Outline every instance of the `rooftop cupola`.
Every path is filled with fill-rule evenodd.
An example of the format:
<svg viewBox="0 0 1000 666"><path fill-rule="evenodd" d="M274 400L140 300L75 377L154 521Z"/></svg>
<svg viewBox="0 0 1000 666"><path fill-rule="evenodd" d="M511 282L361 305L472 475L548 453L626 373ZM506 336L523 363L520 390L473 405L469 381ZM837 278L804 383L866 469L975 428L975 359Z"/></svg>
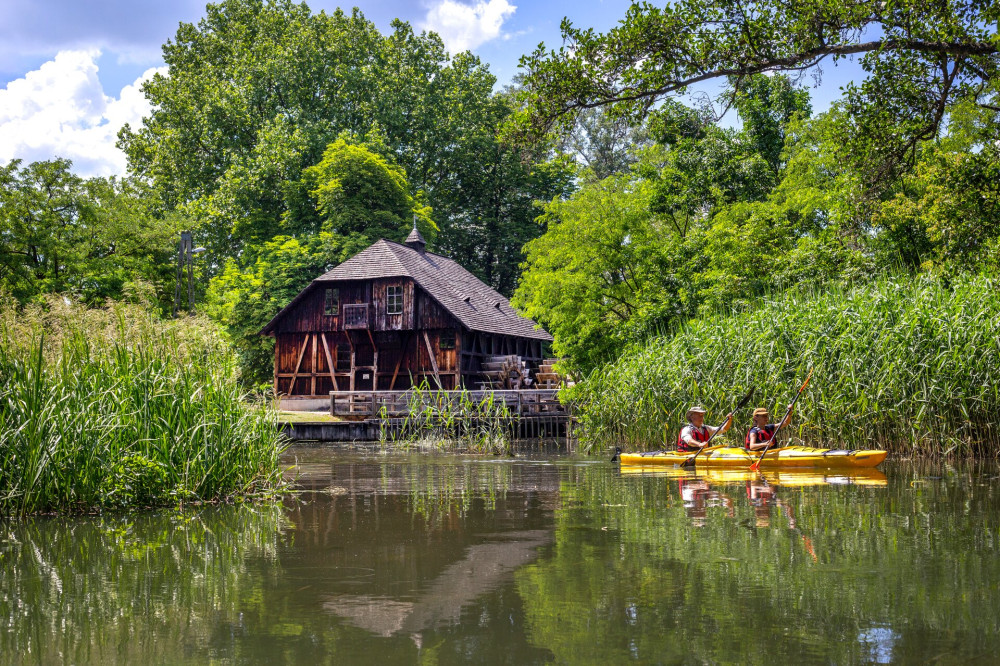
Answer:
<svg viewBox="0 0 1000 666"><path fill-rule="evenodd" d="M416 250L422 254L425 252L426 242L418 230L416 220L416 215L414 215L413 222L413 229L407 237L403 244Z"/></svg>

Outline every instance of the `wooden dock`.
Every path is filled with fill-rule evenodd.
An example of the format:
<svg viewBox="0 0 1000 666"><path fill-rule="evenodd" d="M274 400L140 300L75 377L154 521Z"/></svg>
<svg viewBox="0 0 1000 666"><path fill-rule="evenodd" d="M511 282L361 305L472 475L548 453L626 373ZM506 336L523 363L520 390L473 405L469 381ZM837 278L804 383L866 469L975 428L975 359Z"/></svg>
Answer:
<svg viewBox="0 0 1000 666"><path fill-rule="evenodd" d="M523 390L431 391L330 391L330 414L340 420L333 422L297 422L284 424L285 434L295 441L353 442L391 440L407 428L407 421L415 418L432 420L439 418L452 422L467 421L472 424L491 419L504 418L514 440L568 440L572 438L572 410L560 402L555 389L527 389Z"/></svg>

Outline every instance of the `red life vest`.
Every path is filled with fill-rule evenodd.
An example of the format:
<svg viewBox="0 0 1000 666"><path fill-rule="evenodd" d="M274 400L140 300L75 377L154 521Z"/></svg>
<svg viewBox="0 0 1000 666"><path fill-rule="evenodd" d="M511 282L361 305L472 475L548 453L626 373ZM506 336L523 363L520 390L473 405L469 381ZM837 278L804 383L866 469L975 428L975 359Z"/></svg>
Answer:
<svg viewBox="0 0 1000 666"><path fill-rule="evenodd" d="M761 428L754 426L750 429L745 437L745 446L749 447L751 443L750 440L750 435L756 432L757 436L757 443L767 442L772 439L777 428L775 424L768 424Z"/></svg>
<svg viewBox="0 0 1000 666"><path fill-rule="evenodd" d="M689 423L684 427L691 426L693 439L700 443L705 443L711 438L711 434L704 425L700 430ZM683 452L696 451L700 447L692 447L682 439L684 428L679 431L677 439L677 450Z"/></svg>

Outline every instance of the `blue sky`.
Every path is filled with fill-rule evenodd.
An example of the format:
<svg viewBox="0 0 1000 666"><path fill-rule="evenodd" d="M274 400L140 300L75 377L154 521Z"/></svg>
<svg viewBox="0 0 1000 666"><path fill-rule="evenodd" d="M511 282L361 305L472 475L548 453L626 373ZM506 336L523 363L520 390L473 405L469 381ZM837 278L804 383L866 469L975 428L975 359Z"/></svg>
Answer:
<svg viewBox="0 0 1000 666"><path fill-rule="evenodd" d="M80 175L107 175L124 172L124 157L114 146L116 132L125 121L135 125L149 109L137 88L143 78L163 67L160 46L175 34L179 22L195 22L204 14L205 0L6 0L0 30L0 164L16 158L32 161L58 156L71 158ZM559 24L566 15L578 26L606 30L624 16L630 3L620 0L556 0L543 2L520 0L387 0L356 3L368 19L385 32L394 17L411 22L416 28L438 31L451 51L470 49L490 65L500 84L507 83L517 71L518 58L543 41L548 47L561 45ZM839 87L860 73L857 65L827 66L820 86L811 90L815 110L821 111L840 95ZM341 5L332 0L308 2L313 11L330 11Z"/></svg>

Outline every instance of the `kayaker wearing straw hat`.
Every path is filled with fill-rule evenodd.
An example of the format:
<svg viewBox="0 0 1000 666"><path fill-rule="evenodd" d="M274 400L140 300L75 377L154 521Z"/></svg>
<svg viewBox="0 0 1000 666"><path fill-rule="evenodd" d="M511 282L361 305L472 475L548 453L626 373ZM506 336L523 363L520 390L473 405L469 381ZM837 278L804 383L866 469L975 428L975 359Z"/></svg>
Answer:
<svg viewBox="0 0 1000 666"><path fill-rule="evenodd" d="M703 424L706 411L703 407L695 406L688 410L686 416L688 422L680 431L677 441L677 450L681 452L696 451L704 446L715 432L721 427L721 432L725 433L732 425L732 418L731 414L722 426L711 426Z"/></svg>
<svg viewBox="0 0 1000 666"><path fill-rule="evenodd" d="M753 420L754 424L748 432L745 438L745 446L747 450L752 451L762 450L767 447L768 442L773 438L778 429L786 427L791 420L792 406L789 406L785 419L780 423L768 423L769 417L769 413L767 409L763 407L756 408L753 413ZM775 444L771 448L778 448Z"/></svg>

